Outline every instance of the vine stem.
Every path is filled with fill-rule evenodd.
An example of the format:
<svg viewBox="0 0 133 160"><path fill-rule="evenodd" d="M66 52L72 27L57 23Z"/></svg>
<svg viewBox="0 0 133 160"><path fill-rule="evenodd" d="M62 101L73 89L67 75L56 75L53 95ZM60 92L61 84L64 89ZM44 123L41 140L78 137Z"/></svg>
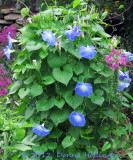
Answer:
<svg viewBox="0 0 133 160"><path fill-rule="evenodd" d="M100 52L95 44L95 43L92 39L90 35L88 23L87 14L86 15L87 22L88 34L95 47L100 54L105 57L105 55L104 55Z"/></svg>
<svg viewBox="0 0 133 160"><path fill-rule="evenodd" d="M48 4L46 0L44 0L45 3L48 8Z"/></svg>
<svg viewBox="0 0 133 160"><path fill-rule="evenodd" d="M126 10L123 11L123 12L116 16L112 17L109 18L104 20L105 21L113 19L120 16L130 9L132 7L133 3L133 0L131 4Z"/></svg>
<svg viewBox="0 0 133 160"><path fill-rule="evenodd" d="M17 1L22 4L27 8L28 8L26 4L25 4L20 0ZM34 15L31 11L29 12L33 15Z"/></svg>
<svg viewBox="0 0 133 160"><path fill-rule="evenodd" d="M4 132L4 143L7 147L8 143L8 133ZM6 147L4 150L4 160L7 160L8 156L8 149Z"/></svg>

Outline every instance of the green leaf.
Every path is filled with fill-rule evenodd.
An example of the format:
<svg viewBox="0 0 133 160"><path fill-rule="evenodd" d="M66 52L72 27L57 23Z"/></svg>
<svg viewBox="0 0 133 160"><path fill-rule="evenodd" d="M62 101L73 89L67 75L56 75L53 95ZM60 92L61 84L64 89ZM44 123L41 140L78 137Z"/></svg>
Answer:
<svg viewBox="0 0 133 160"><path fill-rule="evenodd" d="M103 70L104 68L104 67L103 63L99 62L100 63L95 64L97 63L92 63L91 62L90 67L98 72Z"/></svg>
<svg viewBox="0 0 133 160"><path fill-rule="evenodd" d="M21 82L20 84L20 81L16 81L12 87L11 88L9 94L13 94L17 91L20 86Z"/></svg>
<svg viewBox="0 0 133 160"><path fill-rule="evenodd" d="M96 14L92 14L92 19L95 19L98 15L98 13L94 13Z"/></svg>
<svg viewBox="0 0 133 160"><path fill-rule="evenodd" d="M101 106L102 105L104 101L104 97L103 97L99 95L95 95L93 92L90 96L92 103L93 103L97 104Z"/></svg>
<svg viewBox="0 0 133 160"><path fill-rule="evenodd" d="M109 12L104 12L103 14L102 12L101 20L105 19L108 13Z"/></svg>
<svg viewBox="0 0 133 160"><path fill-rule="evenodd" d="M26 64L26 68L31 69L36 69L35 65L31 64Z"/></svg>
<svg viewBox="0 0 133 160"><path fill-rule="evenodd" d="M49 85L55 82L55 80L52 75L46 75L43 77L41 78L45 81L41 82L46 85Z"/></svg>
<svg viewBox="0 0 133 160"><path fill-rule="evenodd" d="M125 128L123 127L118 127L118 129L116 131L118 136L125 135L123 134L127 135L127 132Z"/></svg>
<svg viewBox="0 0 133 160"><path fill-rule="evenodd" d="M33 98L37 96L42 94L43 92L42 86L37 84L38 83L36 83L32 85L31 90L31 94L33 97Z"/></svg>
<svg viewBox="0 0 133 160"><path fill-rule="evenodd" d="M26 109L25 114L25 120L29 119L33 114L35 110L36 109L31 106L30 106Z"/></svg>
<svg viewBox="0 0 133 160"><path fill-rule="evenodd" d="M80 62L79 62L74 66L73 70L76 74L77 75L78 75L84 71L84 65Z"/></svg>
<svg viewBox="0 0 133 160"><path fill-rule="evenodd" d="M120 9L124 8L124 5L120 5L118 9Z"/></svg>
<svg viewBox="0 0 133 160"><path fill-rule="evenodd" d="M25 84L29 84L33 82L34 78L34 76L31 76L24 81Z"/></svg>
<svg viewBox="0 0 133 160"><path fill-rule="evenodd" d="M20 142L25 136L25 130L23 129L19 129L16 133L16 135Z"/></svg>
<svg viewBox="0 0 133 160"><path fill-rule="evenodd" d="M75 93L75 95L73 95L72 96L73 90L72 92L70 91L66 92L66 94L64 96L64 97L66 101L74 110L83 103L83 101L84 97L82 97Z"/></svg>
<svg viewBox="0 0 133 160"><path fill-rule="evenodd" d="M51 131L48 137L49 138L59 138L62 134L63 132L60 130L56 128L52 130L52 133Z"/></svg>
<svg viewBox="0 0 133 160"><path fill-rule="evenodd" d="M41 51L39 54L39 56L42 58L40 59L45 59L48 54L47 52Z"/></svg>
<svg viewBox="0 0 133 160"><path fill-rule="evenodd" d="M99 73L104 76L107 77L111 77L109 76L113 73L112 72L111 70L105 70L104 68L104 71L100 71Z"/></svg>
<svg viewBox="0 0 133 160"><path fill-rule="evenodd" d="M27 95L29 94L30 90L30 89L25 90L25 88L21 88L18 93L19 97L22 99Z"/></svg>
<svg viewBox="0 0 133 160"><path fill-rule="evenodd" d="M78 7L76 6L80 4L80 0L74 0L73 3L73 8Z"/></svg>
<svg viewBox="0 0 133 160"><path fill-rule="evenodd" d="M107 150L111 147L111 144L107 141L106 141L103 146L102 148L102 152L106 151Z"/></svg>
<svg viewBox="0 0 133 160"><path fill-rule="evenodd" d="M54 106L55 102L55 98L53 97L49 99L48 98L45 94L41 99L38 100L36 104L38 113L40 111L46 111L50 109Z"/></svg>
<svg viewBox="0 0 133 160"><path fill-rule="evenodd" d="M86 149L88 152L94 155L98 153L98 148L94 145L90 146L92 147L87 146Z"/></svg>
<svg viewBox="0 0 133 160"><path fill-rule="evenodd" d="M38 50L42 47L42 43L37 43L34 41L28 41L26 45L26 49L30 52L31 51Z"/></svg>
<svg viewBox="0 0 133 160"><path fill-rule="evenodd" d="M53 113L52 113L50 117L57 127L58 124L63 122L67 120L70 114L69 108L68 110L67 108L62 110L56 109L55 109Z"/></svg>
<svg viewBox="0 0 133 160"><path fill-rule="evenodd" d="M55 106L56 106L60 109L64 106L65 102L64 99L59 100L61 101L55 100Z"/></svg>
<svg viewBox="0 0 133 160"><path fill-rule="evenodd" d="M100 139L105 138L103 139L108 138L110 137L110 133L111 133L109 129L109 131L105 130L104 129L104 128L100 126L98 129L98 134L100 135Z"/></svg>
<svg viewBox="0 0 133 160"><path fill-rule="evenodd" d="M126 152L130 159L133 159L133 153L131 152Z"/></svg>
<svg viewBox="0 0 133 160"><path fill-rule="evenodd" d="M70 136L67 136L63 139L62 144L64 148L66 148L72 146L74 141L75 141L75 138Z"/></svg>
<svg viewBox="0 0 133 160"><path fill-rule="evenodd" d="M31 147L27 146L23 144L16 144L14 147L17 149L22 151L31 150Z"/></svg>
<svg viewBox="0 0 133 160"><path fill-rule="evenodd" d="M67 62L67 55L65 54L57 55L59 54L55 54L51 53L53 54L49 54L47 60L48 63L51 68L60 67L64 66Z"/></svg>
<svg viewBox="0 0 133 160"><path fill-rule="evenodd" d="M50 150L54 151L57 147L57 143L55 142L46 142L46 144L45 144L49 150Z"/></svg>
<svg viewBox="0 0 133 160"><path fill-rule="evenodd" d="M95 37L91 39L94 41L101 41L103 39L99 37Z"/></svg>
<svg viewBox="0 0 133 160"><path fill-rule="evenodd" d="M21 15L23 18L28 15L29 15L29 8L26 7L26 8L21 9Z"/></svg>
<svg viewBox="0 0 133 160"><path fill-rule="evenodd" d="M73 75L72 69L70 65L68 64L63 67L63 71L62 72L60 68L54 68L53 71L53 76L55 79L56 80L61 83L65 84L67 87L67 85L69 82Z"/></svg>
<svg viewBox="0 0 133 160"><path fill-rule="evenodd" d="M128 93L124 91L121 92L127 97L133 101L133 97Z"/></svg>
<svg viewBox="0 0 133 160"><path fill-rule="evenodd" d="M36 146L32 146L33 151L36 153L43 153L47 152L48 148L48 146L44 144L43 143L40 147L40 145Z"/></svg>

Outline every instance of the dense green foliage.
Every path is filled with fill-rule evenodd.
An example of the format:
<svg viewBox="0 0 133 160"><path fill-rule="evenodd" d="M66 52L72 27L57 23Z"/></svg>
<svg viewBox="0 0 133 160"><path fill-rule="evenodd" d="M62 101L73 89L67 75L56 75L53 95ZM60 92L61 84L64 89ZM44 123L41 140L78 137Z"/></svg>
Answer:
<svg viewBox="0 0 133 160"><path fill-rule="evenodd" d="M90 9L86 8L86 3L79 4L79 0L75 0L73 4L73 8L66 8L62 7L58 8L49 7L49 9L36 15L31 17L33 22L28 24L20 30L21 34L19 38L20 43L23 47L23 49L18 55L16 61L12 64L14 83L10 86L10 90L7 102L5 96L5 101L4 108L0 109L2 114L0 118L4 119L2 125L0 122L0 129L2 130L5 137L5 145L1 145L5 152L5 160L15 160L19 159L26 160L28 156L30 160L33 155L40 157L39 156L39 152L43 158L32 158L34 160L40 160L45 158L48 160L57 160L57 153L76 155L80 154L80 157L75 158L75 156L70 158L74 160L82 159L86 160L89 158L85 154L89 153L91 154L98 153L102 155L117 154L117 150L124 149L130 158L133 158L129 148L133 141L129 134L133 131L133 127L128 118L124 113L122 113L125 107L132 107L126 97L133 99L128 93L124 92L122 93L117 90L118 86L118 70L114 70L110 69L105 60L104 55L109 55L111 50L109 45L111 42L111 36L105 32L101 25L106 24L102 21L106 16L106 12L102 13L103 14L96 13L95 6ZM77 26L80 25L81 29L85 36L76 37L75 41L68 40L64 32L69 24L73 27L73 21L77 21ZM93 93L88 98L81 97L74 92L77 82L81 82L90 83L93 87ZM76 127L72 126L68 118L72 111L75 111L84 114L86 118L86 125L83 127ZM88 59L82 58L79 54L79 50L81 46L96 46L97 54L93 59ZM55 35L60 44L55 47L50 45L42 40L41 33L49 28ZM44 123L45 127L50 130L50 134L43 138L36 135L32 132L33 123L40 124ZM119 154L119 155L111 157L110 160L120 160L124 156ZM69 158L61 156L60 159L64 160ZM122 70L126 70L126 68L119 67ZM36 60L37 64L33 63L33 60ZM5 112L5 107L8 107L8 108ZM26 127L26 130L22 129Z"/></svg>

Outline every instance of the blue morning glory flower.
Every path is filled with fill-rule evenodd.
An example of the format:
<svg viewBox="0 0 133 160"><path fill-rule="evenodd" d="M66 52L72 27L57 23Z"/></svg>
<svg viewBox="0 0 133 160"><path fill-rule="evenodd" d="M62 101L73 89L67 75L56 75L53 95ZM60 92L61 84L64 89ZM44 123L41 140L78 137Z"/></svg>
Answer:
<svg viewBox="0 0 133 160"><path fill-rule="evenodd" d="M119 70L119 87L117 89L120 91L124 90L124 88L126 88L130 85L131 79L129 76L129 71L128 71L124 73L123 72Z"/></svg>
<svg viewBox="0 0 133 160"><path fill-rule="evenodd" d="M56 42L55 37L51 31L52 30L48 30L44 31L41 35L43 40L48 42L49 45L54 46Z"/></svg>
<svg viewBox="0 0 133 160"><path fill-rule="evenodd" d="M81 26L75 27L75 25L73 31L75 35L75 37L80 37L81 32L80 27Z"/></svg>
<svg viewBox="0 0 133 160"><path fill-rule="evenodd" d="M76 37L80 37L81 32L80 27L81 26L75 27L75 25L73 30L65 30L64 32L66 36L67 34L67 38L73 41L74 41Z"/></svg>
<svg viewBox="0 0 133 160"><path fill-rule="evenodd" d="M43 137L48 135L50 132L50 131L44 128L44 124L40 125L34 123L35 126L36 124L36 127L34 127L33 126L32 131L39 136Z"/></svg>
<svg viewBox="0 0 133 160"><path fill-rule="evenodd" d="M93 92L91 84L88 83L78 82L74 90L75 90L76 93L80 96L86 97L91 95L92 91Z"/></svg>
<svg viewBox="0 0 133 160"><path fill-rule="evenodd" d="M126 61L127 62L133 60L133 54L129 52L125 52L120 55L122 56L127 56L125 57Z"/></svg>
<svg viewBox="0 0 133 160"><path fill-rule="evenodd" d="M12 51L14 50L11 50L9 46L5 46L7 47L4 49L3 49L5 56L6 54L7 59L10 59L10 53L14 52Z"/></svg>
<svg viewBox="0 0 133 160"><path fill-rule="evenodd" d="M83 127L85 124L86 123L84 115L76 112L74 111L70 114L69 119L70 121L73 126L78 126Z"/></svg>
<svg viewBox="0 0 133 160"><path fill-rule="evenodd" d="M97 53L94 46L86 46L88 47L81 46L80 49L80 56L81 56L88 59L92 59Z"/></svg>
<svg viewBox="0 0 133 160"><path fill-rule="evenodd" d="M12 47L12 38L10 36L10 31L7 36L8 38L8 45L11 50Z"/></svg>

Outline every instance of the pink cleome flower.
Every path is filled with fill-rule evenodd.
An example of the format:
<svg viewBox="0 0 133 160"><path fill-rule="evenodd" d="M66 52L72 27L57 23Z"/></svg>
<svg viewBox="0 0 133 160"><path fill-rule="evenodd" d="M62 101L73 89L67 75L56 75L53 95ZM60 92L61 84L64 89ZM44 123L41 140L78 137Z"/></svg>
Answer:
<svg viewBox="0 0 133 160"><path fill-rule="evenodd" d="M6 75L4 68L3 70L1 64L0 66L0 98L4 96L8 93L8 91L7 87L11 84L12 84L12 83L11 79L7 77L7 73Z"/></svg>
<svg viewBox="0 0 133 160"><path fill-rule="evenodd" d="M114 69L119 69L119 65L121 65L125 66L126 61L126 57L125 59L126 56L121 56L121 48L119 52L119 50L112 49L111 52L111 54L109 55L105 55L106 59L104 60L107 60L107 64L112 64L108 67L113 69L116 70Z"/></svg>
<svg viewBox="0 0 133 160"><path fill-rule="evenodd" d="M8 42L8 37L7 36L10 31L10 36L13 40L15 37L17 29L16 26L12 25L11 25L7 28L2 30L0 37L0 42Z"/></svg>

